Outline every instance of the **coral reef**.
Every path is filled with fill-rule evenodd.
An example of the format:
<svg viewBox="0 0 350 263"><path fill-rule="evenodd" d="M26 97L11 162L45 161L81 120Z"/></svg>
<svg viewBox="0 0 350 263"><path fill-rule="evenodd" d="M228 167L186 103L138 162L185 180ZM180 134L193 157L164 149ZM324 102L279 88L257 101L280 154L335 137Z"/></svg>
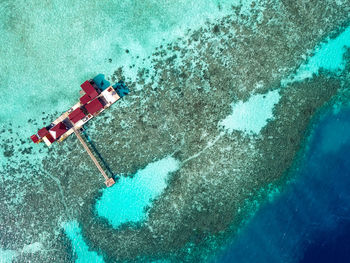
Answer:
<svg viewBox="0 0 350 263"><path fill-rule="evenodd" d="M58 227L61 221L77 219L82 228L83 235L90 248L102 254L107 262L124 261L145 261L163 258L176 262L192 262L205 261L210 254L224 243L228 235L237 230L267 196L271 188L283 186L304 138L306 130L313 115L326 103L345 91L349 84L349 74L338 75L324 71L310 79L281 86L281 81L291 75L299 67L317 44L331 34L337 35L342 30L349 18L350 5L345 2L339 5L334 1L261 1L252 5L251 16L244 15L239 7L233 7L233 13L214 23L208 23L199 30L191 31L183 38L158 48L151 58L151 68L140 68L136 82L132 82L119 68L110 79L125 79L132 91L123 101L86 126L97 148L114 173L129 177L147 164L171 155L181 163L180 169L173 173L166 189L152 204L146 221L138 225L124 225L114 230L106 220L98 217L95 210L96 199L101 195L101 184L92 162L86 157L76 138L71 136L61 146L49 148L43 161L43 169L35 169L27 159L21 157L17 164L4 166L8 174L36 170L30 177L19 180L8 180L0 185L0 195L3 200L15 200L12 195L18 189L22 205L0 202L0 209L7 212L0 219L0 235L6 240L17 240L8 243L6 249L16 249L39 238L44 243L45 253L22 254L17 257L17 261L47 262L51 259L57 262L68 262L72 260L70 243ZM279 90L281 98L273 110L274 118L257 134L246 134L240 131L226 132L218 123L231 113L231 102L247 101L252 94L265 94L272 90ZM31 154L31 150L20 146L14 149L6 145L10 142L0 141L6 156ZM32 184L26 184L25 180L31 180Z"/></svg>

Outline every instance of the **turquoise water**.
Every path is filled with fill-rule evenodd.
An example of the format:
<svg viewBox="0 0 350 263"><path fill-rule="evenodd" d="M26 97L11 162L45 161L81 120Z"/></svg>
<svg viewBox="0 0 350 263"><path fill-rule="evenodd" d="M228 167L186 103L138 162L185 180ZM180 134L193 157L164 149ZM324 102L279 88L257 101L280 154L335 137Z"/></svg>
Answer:
<svg viewBox="0 0 350 263"><path fill-rule="evenodd" d="M123 67L126 77L135 80L138 67L149 67L150 59L146 59L154 52L155 47L185 35L189 27L193 29L203 25L205 21L219 18L229 13L231 4L237 4L242 1L214 0L202 0L194 2L186 0L174 1L117 1L93 0L83 1L57 0L48 2L36 0L27 1L23 0L1 1L0 6L0 33L2 37L2 43L0 47L0 83L7 88L2 89L3 94L0 98L0 120L22 125L31 130L36 131L34 127L27 123L28 119L38 119L39 112L52 113L56 111L63 111L70 107L79 97L79 85L84 81L102 72L109 76L119 67ZM16 116L15 121L12 116Z"/></svg>
<svg viewBox="0 0 350 263"><path fill-rule="evenodd" d="M13 262L13 260L17 257L18 253L16 251L12 250L4 250L0 248L0 262L3 263L8 263Z"/></svg>
<svg viewBox="0 0 350 263"><path fill-rule="evenodd" d="M113 187L105 188L101 197L97 202L96 207L97 214L102 217L106 218L111 225L116 228L123 223L130 222L140 222L146 218L145 208L151 205L151 200L160 195L165 188L169 174L176 171L179 167L179 162L172 157L167 157L158 161L148 164L144 169L140 169L133 177L121 177ZM103 258L93 251L90 251L82 236L79 224L75 221L71 221L62 224L65 233L70 240L73 248L73 253L77 256L76 263L104 262ZM5 251L4 256L0 259L7 257L16 256L13 251Z"/></svg>
<svg viewBox="0 0 350 263"><path fill-rule="evenodd" d="M64 111L72 105L79 97L79 84L102 71L108 76L119 66L123 67L125 75L133 82L136 77L136 70L139 66L149 67L151 61L146 58L154 52L155 47L185 35L189 27L193 29L203 25L205 21L220 18L231 12L230 5L240 3L241 1L200 0L195 2L186 0L176 1L110 1L100 0L78 1L61 0L47 1L32 0L28 1L21 0L9 1L3 0L0 4L0 33L2 37L2 44L0 48L0 80L2 91L0 98L0 126L8 128L9 122L15 127L21 125L16 134L2 133L1 138L28 138L23 147L31 146L28 136L37 130L38 125L31 123L28 119L37 119L39 124L44 122L41 118L47 114ZM158 197L166 188L169 175L178 169L180 164L173 157L167 157L142 168L131 178L122 177L114 187L105 190L95 206L98 215L105 218L115 228L126 222L140 222L147 219L146 208L152 204L151 200ZM259 133L269 119L273 118L273 108L280 98L277 90L264 95L253 95L248 101L232 104L232 114L225 119L222 124L228 131L239 130L249 133ZM338 72L344 68L344 46L349 46L350 30L348 29L337 38L315 48L316 54L303 65L292 79L298 81L311 76L321 68ZM89 249L82 236L80 228L75 220L62 225L67 237L71 240L78 262L103 262L102 257ZM347 133L349 126L342 124L336 128L343 135L340 142L330 125L322 146L337 154L350 137ZM0 262L11 262L22 253L34 253L44 249L39 241L28 245L24 244L18 250L5 250L0 248ZM20 158L31 158L32 163L39 164L42 156L48 151L37 147L32 150L32 154L27 157L20 156ZM30 178L30 170L24 173L12 174L10 180ZM14 194L13 202L19 204L24 201L24 193L18 192ZM245 1L243 13L249 13L249 6L254 1ZM1 163L10 164L11 160L0 154ZM1 175L8 176L6 171L0 170Z"/></svg>
<svg viewBox="0 0 350 263"><path fill-rule="evenodd" d="M277 89L266 94L259 94L253 95L245 102L240 101L240 102L231 104L232 109L232 113L219 123L219 125L223 126L228 132L232 132L234 130L238 130L243 131L247 133L253 133L258 134L263 127L267 124L268 120L273 119L273 111L274 105L278 103L280 98L279 92Z"/></svg>
<svg viewBox="0 0 350 263"><path fill-rule="evenodd" d="M62 224L65 233L70 240L72 244L73 250L73 254L77 256L76 263L88 263L93 262L100 263L104 262L103 258L93 251L90 251L82 236L81 231L79 224L75 221L71 221Z"/></svg>
<svg viewBox="0 0 350 263"><path fill-rule="evenodd" d="M42 244L39 242L35 242L30 244L24 245L24 246L20 251L12 250L5 250L1 248L0 249L0 263L9 263L14 261L20 254L27 253L35 253L41 251L43 248Z"/></svg>
<svg viewBox="0 0 350 263"><path fill-rule="evenodd" d="M102 217L106 218L111 225L116 228L123 223L130 222L140 222L146 218L145 208L151 204L151 200L160 195L167 185L167 181L169 174L176 171L179 167L179 162L172 157L168 157L149 164L144 168L139 170L132 178L122 176L114 186L109 188L104 189L101 198L97 201L96 208L97 214Z"/></svg>
<svg viewBox="0 0 350 263"><path fill-rule="evenodd" d="M65 111L79 99L79 84L101 72L108 76L119 67L124 68L124 75L132 81L136 79L137 67L150 67L151 59L148 59L159 45L165 44L185 35L189 28L194 29L202 26L205 22L220 18L232 12L231 5L238 5L242 1L216 0L202 0L194 2L188 0L170 1L132 1L80 0L76 1L64 0L43 1L39 0L5 0L0 2L0 32L1 36L0 55L0 80L2 93L0 97L0 128L7 129L0 136L3 141L8 140L11 147L15 150L32 147L31 154L7 157L1 151L0 156L1 164L17 167L23 160L31 163L38 168L42 168L41 160L47 155L48 151L45 147L33 147L29 137L43 125L47 125L50 121L41 119L51 114L56 114ZM0 165L0 182L5 176L7 180L31 180L31 170L21 171L9 175L2 165ZM0 261L9 260L23 251L0 249ZM17 189L11 202L19 205L25 201L25 189ZM145 197L155 197L165 186L157 180L156 188L148 189ZM142 208L149 203L145 200L131 220L136 220L142 218ZM246 2L245 12L249 12L250 0ZM16 135L6 132L10 127L15 130ZM53 184L60 183L60 179L56 179ZM25 143L21 144L18 139L23 139ZM123 221L130 217L120 217ZM36 124L29 120L37 120Z"/></svg>
<svg viewBox="0 0 350 263"><path fill-rule="evenodd" d="M291 82L296 81L301 81L307 78L311 78L314 74L318 74L319 70L322 69L333 72L338 73L344 70L345 65L344 56L346 49L350 47L350 27L347 27L344 31L340 33L337 37L332 39L328 38L325 42L316 47L313 51L313 55L297 70L295 74L286 79L282 81L282 85L285 85Z"/></svg>

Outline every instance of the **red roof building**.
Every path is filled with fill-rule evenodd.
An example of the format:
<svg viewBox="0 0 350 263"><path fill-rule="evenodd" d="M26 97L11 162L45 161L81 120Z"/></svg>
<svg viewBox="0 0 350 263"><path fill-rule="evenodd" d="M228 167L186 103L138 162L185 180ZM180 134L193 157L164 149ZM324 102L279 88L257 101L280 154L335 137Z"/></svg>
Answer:
<svg viewBox="0 0 350 263"><path fill-rule="evenodd" d="M83 104L85 104L91 100L90 96L87 94L86 94L80 98L80 102Z"/></svg>
<svg viewBox="0 0 350 263"><path fill-rule="evenodd" d="M76 109L72 112L68 116L70 120L74 123L78 122L80 120L85 117L85 115L81 109L79 108Z"/></svg>
<svg viewBox="0 0 350 263"><path fill-rule="evenodd" d="M37 143L39 140L38 136L35 134L31 136L32 141L35 143Z"/></svg>
<svg viewBox="0 0 350 263"><path fill-rule="evenodd" d="M43 138L44 137L48 134L48 130L44 127L45 128L40 129L37 134L39 135L39 137Z"/></svg>
<svg viewBox="0 0 350 263"><path fill-rule="evenodd" d="M51 135L50 133L45 137L50 141L48 142L53 143L55 140Z"/></svg>
<svg viewBox="0 0 350 263"><path fill-rule="evenodd" d="M82 85L81 83L81 87L90 98L95 98L98 94L94 87L93 87L89 81L85 81Z"/></svg>
<svg viewBox="0 0 350 263"><path fill-rule="evenodd" d="M100 101L99 101L98 98L95 99L89 103L85 105L86 110L91 114L93 114L97 112L98 111L103 108L103 106Z"/></svg>
<svg viewBox="0 0 350 263"><path fill-rule="evenodd" d="M52 128L49 130L51 131L49 131L53 138L54 139L56 140L67 131L67 127L61 122L60 122Z"/></svg>

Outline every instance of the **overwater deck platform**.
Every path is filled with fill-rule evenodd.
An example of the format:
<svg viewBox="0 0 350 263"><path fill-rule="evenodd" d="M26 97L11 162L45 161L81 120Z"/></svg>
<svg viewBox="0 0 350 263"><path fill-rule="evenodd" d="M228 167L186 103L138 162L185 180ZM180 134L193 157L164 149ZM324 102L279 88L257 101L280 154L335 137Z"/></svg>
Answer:
<svg viewBox="0 0 350 263"><path fill-rule="evenodd" d="M75 105L61 115L49 125L41 129L35 134L30 137L34 143L46 142L44 143L49 146L56 141L61 142L74 133L104 178L107 187L112 186L115 182L113 178L109 178L88 146L80 135L79 129L82 129L85 124L94 117L98 115L129 92L129 90L126 86L123 81L120 81L111 87L109 82L104 80L102 73L92 80L88 80L81 84L82 91L80 95L83 95Z"/></svg>

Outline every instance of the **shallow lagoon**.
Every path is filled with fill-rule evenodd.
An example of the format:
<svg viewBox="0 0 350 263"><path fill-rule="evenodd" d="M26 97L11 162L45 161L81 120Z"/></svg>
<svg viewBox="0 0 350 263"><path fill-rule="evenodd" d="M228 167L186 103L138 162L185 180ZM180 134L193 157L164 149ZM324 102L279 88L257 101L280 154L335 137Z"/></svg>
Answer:
<svg viewBox="0 0 350 263"><path fill-rule="evenodd" d="M119 178L117 183L112 187L104 189L101 197L96 204L96 210L98 215L105 218L115 228L126 222L136 223L146 219L147 215L145 208L150 205L152 200L161 194L167 185L166 182L170 174L179 168L179 162L171 156L165 158L149 164L144 168L139 170L136 174L131 177L123 177ZM65 233L70 240L73 248L73 252L77 257L76 263L95 262L104 262L102 257L95 252L90 251L86 243L83 238L79 224L75 221L71 221L62 224ZM9 252L5 255L12 256Z"/></svg>
<svg viewBox="0 0 350 263"><path fill-rule="evenodd" d="M119 67L123 67L125 75L134 81L136 77L138 67L148 67L150 61L146 58L151 55L156 47L169 42L179 37L184 36L188 29L204 24L208 20L213 20L229 13L231 4L237 4L242 1L233 1L202 0L195 3L185 0L175 2L171 1L149 1L145 2L123 1L101 1L97 0L81 1L53 1L49 3L35 0L27 1L17 0L15 1L3 1L0 5L0 33L2 37L0 72L1 84L6 86L0 99L0 119L4 121L10 121L20 125L27 124L28 119L38 119L38 114L43 112L47 114L65 110L75 102L79 95L79 85L88 78L92 77L99 73L110 75ZM17 104L20 97L22 104ZM11 116L17 116L16 121Z"/></svg>
<svg viewBox="0 0 350 263"><path fill-rule="evenodd" d="M322 43L313 50L312 55L304 64L299 67L295 74L284 80L282 80L282 85L285 85L291 82L297 81L301 81L307 78L311 78L314 74L318 74L319 70L322 69L336 73L340 73L345 67L344 55L346 51L350 46L350 27L348 27L336 37L332 39L328 38L325 42Z"/></svg>
<svg viewBox="0 0 350 263"><path fill-rule="evenodd" d="M97 254L96 252L90 251L82 236L81 231L79 224L75 221L69 221L71 222L66 222L62 224L65 233L70 240L72 244L73 249L73 253L77 258L75 262L77 263L100 262L104 262L102 257Z"/></svg>
<svg viewBox="0 0 350 263"><path fill-rule="evenodd" d="M274 105L280 100L279 90L275 90L265 94L257 94L253 95L245 102L240 101L240 102L230 104L232 108L232 113L219 123L222 126L229 132L236 130L242 131L246 133L253 133L258 134L263 127L267 124L267 121L273 119L273 111Z"/></svg>
<svg viewBox="0 0 350 263"><path fill-rule="evenodd" d="M144 168L139 170L136 174L131 177L120 177L115 185L112 187L104 189L101 197L96 204L96 210L98 215L107 219L112 226L116 228L124 223L131 222L136 223L145 219L146 215L145 211L146 207L151 205L152 200L160 195L167 185L167 181L169 174L176 171L179 167L179 162L172 157L167 157L149 164Z"/></svg>

